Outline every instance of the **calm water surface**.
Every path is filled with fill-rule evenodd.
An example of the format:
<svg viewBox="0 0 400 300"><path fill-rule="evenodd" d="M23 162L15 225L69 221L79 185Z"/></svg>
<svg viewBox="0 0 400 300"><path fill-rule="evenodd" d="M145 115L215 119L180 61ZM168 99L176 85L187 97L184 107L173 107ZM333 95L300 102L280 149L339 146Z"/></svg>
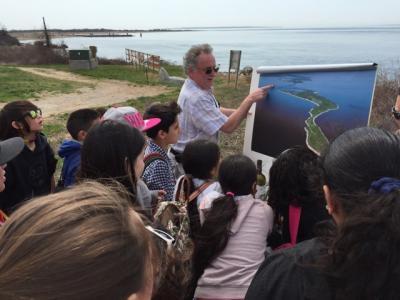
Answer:
<svg viewBox="0 0 400 300"><path fill-rule="evenodd" d="M375 62L388 71L392 71L400 67L400 27L321 29L285 29L249 28L204 28L192 31L143 33L141 39L137 33L132 37L104 38L88 38L82 37L55 39L56 42L63 41L72 49L77 49L94 45L98 47L98 56L109 58L124 58L126 48L153 54L160 55L162 59L182 65L182 58L186 50L193 44L208 43L213 46L216 58L223 71L228 70L229 60L229 50L242 50L241 67L248 65L255 67L261 66L344 63Z"/></svg>

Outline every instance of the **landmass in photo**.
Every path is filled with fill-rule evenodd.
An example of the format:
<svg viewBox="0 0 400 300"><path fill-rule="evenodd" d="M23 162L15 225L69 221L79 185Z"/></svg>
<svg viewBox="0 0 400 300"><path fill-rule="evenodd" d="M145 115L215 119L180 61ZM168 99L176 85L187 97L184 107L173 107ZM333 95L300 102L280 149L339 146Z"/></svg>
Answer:
<svg viewBox="0 0 400 300"><path fill-rule="evenodd" d="M316 153L321 153L333 138L348 129L368 125L369 116L375 79L376 69L371 70L349 71L326 71L278 74L261 74L259 87L272 82L275 86L266 100L257 104L255 113L252 143L252 150L270 156L275 157L285 150L296 145L305 144Z"/></svg>

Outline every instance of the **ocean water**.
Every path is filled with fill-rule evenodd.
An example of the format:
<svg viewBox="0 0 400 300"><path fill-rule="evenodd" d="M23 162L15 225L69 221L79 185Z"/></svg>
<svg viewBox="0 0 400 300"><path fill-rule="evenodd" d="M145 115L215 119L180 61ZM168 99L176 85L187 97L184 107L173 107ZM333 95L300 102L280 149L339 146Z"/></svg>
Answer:
<svg viewBox="0 0 400 300"><path fill-rule="evenodd" d="M274 83L275 87L269 92L268 100L257 104L255 115L252 145L253 150L274 157L284 150L298 144L304 144L306 139L305 121L309 116L309 111L317 105L309 101L287 94L284 90L295 91L301 91L310 90L338 105L337 109L323 112L315 120L328 140L331 140L346 130L357 127L367 126L376 74L375 68L370 70L315 72L305 72L286 74L261 74L259 86L263 86L269 83Z"/></svg>
<svg viewBox="0 0 400 300"><path fill-rule="evenodd" d="M72 38L54 39L55 42L64 41L72 50L93 45L98 47L98 56L109 58L124 58L126 48L161 56L161 59L178 64L182 64L182 56L192 44L207 43L212 45L217 62L221 65L221 70L226 71L229 66L229 60L230 50L242 50L241 67L249 65L254 67L265 66L315 64L350 63L375 62L386 71L391 72L400 68L400 26L398 27L347 28L303 29L275 29L259 27L217 28L197 28L190 31L168 32L144 32L141 39L138 33L132 37L100 38L76 37Z"/></svg>

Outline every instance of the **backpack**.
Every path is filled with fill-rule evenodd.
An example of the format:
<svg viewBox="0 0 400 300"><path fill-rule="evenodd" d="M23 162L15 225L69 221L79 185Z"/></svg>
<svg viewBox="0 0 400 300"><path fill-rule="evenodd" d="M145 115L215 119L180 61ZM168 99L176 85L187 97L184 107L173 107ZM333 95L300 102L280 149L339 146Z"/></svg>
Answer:
<svg viewBox="0 0 400 300"><path fill-rule="evenodd" d="M155 223L159 224L163 227L168 230L175 240L175 247L180 254L190 259L193 247L190 230L190 222L187 210L187 204L197 199L197 197L213 182L209 181L204 183L196 189L184 199L180 192L182 192L181 188L183 184L187 184L184 178L178 182L178 189L174 201L164 201L160 202L154 216Z"/></svg>
<svg viewBox="0 0 400 300"><path fill-rule="evenodd" d="M289 205L289 214L288 212L289 220L289 227L290 241L291 242L282 244L274 249L275 250L291 248L295 246L296 245L299 226L301 214L301 207L299 206Z"/></svg>

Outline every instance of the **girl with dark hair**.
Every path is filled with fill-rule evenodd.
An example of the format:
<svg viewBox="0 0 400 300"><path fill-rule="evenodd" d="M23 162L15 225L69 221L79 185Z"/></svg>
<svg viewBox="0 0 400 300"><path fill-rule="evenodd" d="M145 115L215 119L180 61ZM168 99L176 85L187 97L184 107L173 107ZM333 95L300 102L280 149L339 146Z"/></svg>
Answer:
<svg viewBox="0 0 400 300"><path fill-rule="evenodd" d="M315 237L314 229L316 223L330 218L325 208L324 197L321 187L322 181L322 173L318 161L318 156L313 152L304 146L296 146L281 153L272 164L269 173L269 178L268 201L275 213L274 230L268 240L270 247L275 248L283 244L290 245ZM298 219L293 215L293 211L298 213ZM293 232L295 224L298 232ZM291 241L291 237L294 237L294 241Z"/></svg>
<svg viewBox="0 0 400 300"><path fill-rule="evenodd" d="M186 174L178 178L174 193L174 199L179 202L186 203L190 226L190 238L194 236L200 227L200 223L198 207L206 200L208 195L213 195L216 191L218 195L221 191L220 184L212 179L216 176L220 159L220 151L219 147L216 143L206 140L199 139L188 143L182 155L182 165Z"/></svg>
<svg viewBox="0 0 400 300"><path fill-rule="evenodd" d="M110 120L107 120L92 127L89 131L82 146L80 171L78 173L78 179L81 181L87 179L93 179L106 184L111 180L115 180L122 184L131 195L131 202L145 210L146 213L151 214L151 206L152 198L157 198L159 191L149 191L144 183L140 179L144 166L143 160L145 143L145 139L142 133L137 129L122 123Z"/></svg>
<svg viewBox="0 0 400 300"><path fill-rule="evenodd" d="M46 138L41 132L43 128L43 124L42 111L35 105L28 101L14 101L5 105L0 112L0 141L14 137L20 137L24 139L25 146L20 154L7 164L7 178L4 192L0 194L0 209L9 214L13 212L18 205L27 200L37 196L48 194L53 191L55 186L54 179L54 174L57 162L53 152Z"/></svg>
<svg viewBox="0 0 400 300"><path fill-rule="evenodd" d="M264 259L267 243L267 237L272 228L273 216L272 209L264 202L254 198L256 182L256 168L254 164L248 157L241 155L232 155L223 160L219 168L219 181L224 194L213 201L201 210L204 215L204 221L200 229L194 238L193 273L191 288L188 292L188 300L195 289L194 296L198 299L243 299L250 283L258 268Z"/></svg>
<svg viewBox="0 0 400 300"><path fill-rule="evenodd" d="M400 138L394 134L379 129L366 127L347 131L335 139L321 159L324 176L323 190L326 201L328 213L332 216L337 226L336 231L330 236L318 237L299 244L294 248L278 252L268 257L260 268L249 289L245 299L397 299L400 292L400 230Z"/></svg>

